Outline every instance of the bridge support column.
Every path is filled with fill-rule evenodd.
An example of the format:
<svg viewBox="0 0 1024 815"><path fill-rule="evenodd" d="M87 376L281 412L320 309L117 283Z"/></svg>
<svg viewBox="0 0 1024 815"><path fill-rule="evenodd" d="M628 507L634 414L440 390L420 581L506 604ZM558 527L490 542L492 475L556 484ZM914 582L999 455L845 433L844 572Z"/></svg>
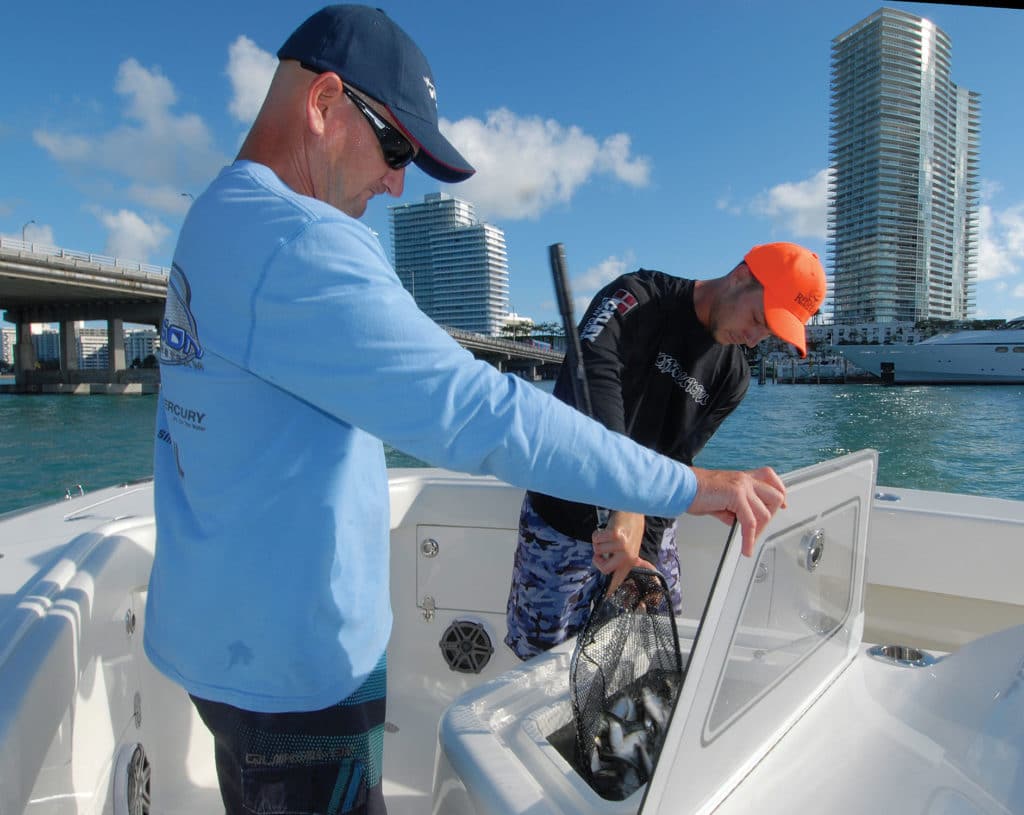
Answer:
<svg viewBox="0 0 1024 815"><path fill-rule="evenodd" d="M71 372L79 370L79 358L77 336L75 321L65 320L60 322L60 366L63 382L72 382Z"/></svg>
<svg viewBox="0 0 1024 815"><path fill-rule="evenodd" d="M116 382L116 371L122 371L126 369L125 356L124 329L124 321L120 318L113 318L108 320L108 366L109 382Z"/></svg>
<svg viewBox="0 0 1024 815"><path fill-rule="evenodd" d="M26 384L27 377L25 373L34 371L37 363L37 358L34 346L32 342L31 323L19 320L16 325L15 366L15 376L16 384L20 386Z"/></svg>

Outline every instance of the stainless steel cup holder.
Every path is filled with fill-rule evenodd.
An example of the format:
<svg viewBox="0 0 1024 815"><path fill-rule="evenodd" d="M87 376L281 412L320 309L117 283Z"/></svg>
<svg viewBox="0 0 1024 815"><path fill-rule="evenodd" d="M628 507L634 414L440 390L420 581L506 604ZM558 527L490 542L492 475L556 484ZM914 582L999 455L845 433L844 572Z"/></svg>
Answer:
<svg viewBox="0 0 1024 815"><path fill-rule="evenodd" d="M869 656L884 662L904 667L925 667L935 664L937 660L932 654L911 646L887 644L874 646L868 649Z"/></svg>

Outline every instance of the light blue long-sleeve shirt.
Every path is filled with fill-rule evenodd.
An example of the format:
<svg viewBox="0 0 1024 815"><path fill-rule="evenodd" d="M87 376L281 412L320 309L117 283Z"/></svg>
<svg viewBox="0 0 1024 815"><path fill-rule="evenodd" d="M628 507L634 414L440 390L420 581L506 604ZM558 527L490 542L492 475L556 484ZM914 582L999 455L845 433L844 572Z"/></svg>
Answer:
<svg viewBox="0 0 1024 815"><path fill-rule="evenodd" d="M339 702L359 687L386 649L392 621L389 597L389 493L382 441L440 467L498 477L519 487L651 515L674 516L686 511L697 489L693 471L606 429L533 386L475 359L418 309L368 228L325 203L294 193L263 165L240 161L225 169L194 204L178 238L161 335L161 378L154 460L157 545L147 604L145 649L155 666L197 696L260 712L314 710Z"/></svg>

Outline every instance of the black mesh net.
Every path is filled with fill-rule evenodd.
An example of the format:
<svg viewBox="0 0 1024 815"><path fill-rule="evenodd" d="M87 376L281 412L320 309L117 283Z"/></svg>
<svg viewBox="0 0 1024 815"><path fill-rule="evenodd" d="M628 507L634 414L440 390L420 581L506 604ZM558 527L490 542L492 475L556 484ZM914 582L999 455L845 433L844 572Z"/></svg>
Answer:
<svg viewBox="0 0 1024 815"><path fill-rule="evenodd" d="M683 670L671 599L665 579L657 571L635 568L612 596L599 599L576 645L571 665L570 687L576 733L575 756L578 771L598 794L609 800L621 800L648 781L664 741L665 731L682 682Z"/></svg>

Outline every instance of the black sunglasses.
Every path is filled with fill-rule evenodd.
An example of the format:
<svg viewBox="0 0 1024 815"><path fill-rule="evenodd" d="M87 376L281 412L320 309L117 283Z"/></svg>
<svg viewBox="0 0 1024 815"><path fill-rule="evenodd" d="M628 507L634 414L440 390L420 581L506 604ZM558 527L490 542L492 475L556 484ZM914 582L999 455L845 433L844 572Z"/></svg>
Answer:
<svg viewBox="0 0 1024 815"><path fill-rule="evenodd" d="M345 85L343 91L368 121L381 147L385 163L392 169L401 169L408 165L415 157L415 147L399 130L388 123Z"/></svg>

